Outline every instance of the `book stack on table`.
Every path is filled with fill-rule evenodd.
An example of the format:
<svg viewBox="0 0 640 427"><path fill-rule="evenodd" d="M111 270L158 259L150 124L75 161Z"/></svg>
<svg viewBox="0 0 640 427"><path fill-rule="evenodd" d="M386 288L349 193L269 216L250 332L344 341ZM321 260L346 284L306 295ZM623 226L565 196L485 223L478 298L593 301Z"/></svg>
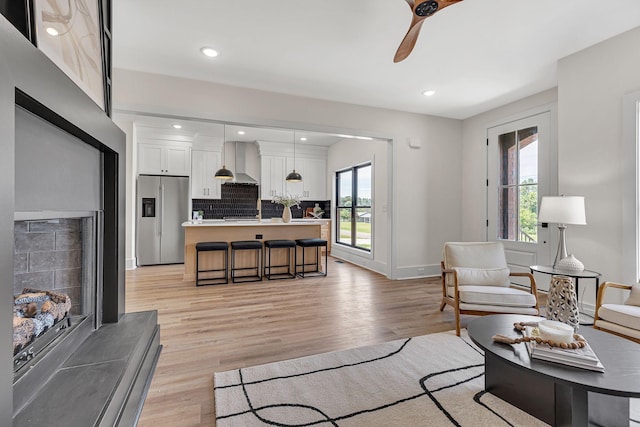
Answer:
<svg viewBox="0 0 640 427"><path fill-rule="evenodd" d="M572 349L571 348L565 349L558 347L552 347L547 344L531 341L526 343L529 354L531 358L550 362L558 363L579 368L600 372L606 371L604 367L595 353L588 343L582 348ZM534 327L527 327L524 333L527 336L539 336L533 331Z"/></svg>

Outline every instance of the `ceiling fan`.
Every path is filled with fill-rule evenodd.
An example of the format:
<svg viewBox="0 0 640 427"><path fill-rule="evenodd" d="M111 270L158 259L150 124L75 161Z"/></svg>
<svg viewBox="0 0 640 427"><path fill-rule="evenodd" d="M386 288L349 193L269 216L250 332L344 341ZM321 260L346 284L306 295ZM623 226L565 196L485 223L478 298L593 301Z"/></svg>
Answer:
<svg viewBox="0 0 640 427"><path fill-rule="evenodd" d="M394 57L394 64L407 58L412 51L416 43L422 23L427 18L446 7L462 1L463 0L428 0L424 1L418 0L405 0L409 5L412 10L413 16L409 30L402 41Z"/></svg>

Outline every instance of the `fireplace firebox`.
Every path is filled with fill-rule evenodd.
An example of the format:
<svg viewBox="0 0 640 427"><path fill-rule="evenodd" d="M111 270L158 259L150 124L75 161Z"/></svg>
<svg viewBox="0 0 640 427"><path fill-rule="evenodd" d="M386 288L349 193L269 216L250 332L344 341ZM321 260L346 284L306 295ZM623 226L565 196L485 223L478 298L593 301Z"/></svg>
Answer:
<svg viewBox="0 0 640 427"><path fill-rule="evenodd" d="M17 377L21 376L21 371L38 362L39 357L61 342L60 338L67 334L73 334L76 326L88 318L97 319L93 315L100 303L102 271L98 269L98 244L101 229L100 224L101 212L75 212L38 211L16 213L14 231L14 306L13 329L14 371Z"/></svg>

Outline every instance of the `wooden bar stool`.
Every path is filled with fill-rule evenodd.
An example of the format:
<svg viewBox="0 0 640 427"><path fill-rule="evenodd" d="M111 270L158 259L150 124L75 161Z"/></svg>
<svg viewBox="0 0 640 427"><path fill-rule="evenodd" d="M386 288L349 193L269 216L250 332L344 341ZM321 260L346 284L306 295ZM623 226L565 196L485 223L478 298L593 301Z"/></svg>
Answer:
<svg viewBox="0 0 640 427"><path fill-rule="evenodd" d="M201 242L196 244L196 286L220 284L228 284L228 248L229 246L227 242ZM224 268L200 270L200 252L220 252L224 251ZM200 273L208 273L224 271L224 277L210 277L200 278Z"/></svg>
<svg viewBox="0 0 640 427"><path fill-rule="evenodd" d="M327 275L328 265L328 251L325 251L325 267L323 272L321 269L321 256L319 252L320 248L327 247L327 241L319 238L311 238L307 239L296 239L296 246L302 248L302 264L297 264L297 259L296 262L295 274L300 277L325 276ZM315 248L315 262L307 263L305 260L305 253L307 248ZM306 271L306 266L315 266L315 270L310 271ZM300 271L298 271L298 267L300 267Z"/></svg>
<svg viewBox="0 0 640 427"><path fill-rule="evenodd" d="M268 280L277 279L290 279L296 277L295 270L295 265L297 260L296 253L296 242L292 240L266 240L264 243L265 248L263 264L264 268L264 275ZM277 250L280 249L287 249L287 264L273 265L271 264L272 250ZM288 267L286 272L272 274L272 269L277 268L283 268ZM292 273L291 252L292 248L294 253L293 267L293 271Z"/></svg>
<svg viewBox="0 0 640 427"><path fill-rule="evenodd" d="M231 242L231 277L233 283L244 282L262 281L261 267L262 253L263 247L262 242L254 240L249 241L235 241ZM239 251L255 251L255 265L243 267L236 267L236 252ZM255 274L242 276L236 276L236 272L245 270L255 270Z"/></svg>

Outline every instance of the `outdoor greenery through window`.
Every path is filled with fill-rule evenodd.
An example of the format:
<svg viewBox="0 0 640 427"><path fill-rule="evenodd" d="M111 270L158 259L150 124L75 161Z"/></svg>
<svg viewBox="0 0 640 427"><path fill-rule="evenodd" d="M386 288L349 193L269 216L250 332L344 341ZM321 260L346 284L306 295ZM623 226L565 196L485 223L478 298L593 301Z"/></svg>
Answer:
<svg viewBox="0 0 640 427"><path fill-rule="evenodd" d="M336 172L336 206L336 243L345 245L371 252L372 236L372 168L371 163L367 163Z"/></svg>
<svg viewBox="0 0 640 427"><path fill-rule="evenodd" d="M504 240L537 243L538 174L538 130L536 126L499 135L500 173L499 206L499 219L498 238Z"/></svg>

